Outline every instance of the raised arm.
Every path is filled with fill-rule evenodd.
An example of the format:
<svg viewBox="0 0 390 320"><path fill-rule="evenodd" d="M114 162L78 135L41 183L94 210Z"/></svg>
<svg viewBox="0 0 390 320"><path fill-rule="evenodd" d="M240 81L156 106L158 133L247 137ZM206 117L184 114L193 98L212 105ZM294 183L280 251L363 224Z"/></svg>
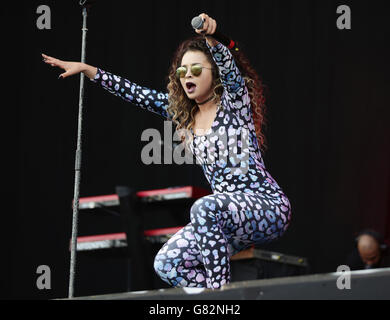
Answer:
<svg viewBox="0 0 390 320"><path fill-rule="evenodd" d="M219 70L222 84L228 94L232 98L233 102L239 101L242 103L237 103L236 107L240 108L248 94L248 91L245 82L232 54L226 46L216 40L211 36L216 32L217 24L215 20L211 18L206 14L203 13L199 15L204 19L204 24L202 29L197 29L196 33L205 35L206 43Z"/></svg>
<svg viewBox="0 0 390 320"><path fill-rule="evenodd" d="M218 67L221 78L221 81L225 89L231 94L236 94L239 89L244 89L245 85L245 81L242 76L240 71L237 66L231 52L226 46L221 43L217 42L214 46L210 46L209 41L206 41L207 46L209 48L214 60Z"/></svg>

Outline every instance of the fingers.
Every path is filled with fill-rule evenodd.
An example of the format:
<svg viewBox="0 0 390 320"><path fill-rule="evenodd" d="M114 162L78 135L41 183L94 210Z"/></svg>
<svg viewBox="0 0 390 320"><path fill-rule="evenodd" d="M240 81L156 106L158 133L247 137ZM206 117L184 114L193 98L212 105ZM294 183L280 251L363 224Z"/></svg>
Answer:
<svg viewBox="0 0 390 320"><path fill-rule="evenodd" d="M42 53L41 56L42 54L43 60L43 61L48 63L48 62L53 60L55 58L53 58Z"/></svg>
<svg viewBox="0 0 390 320"><path fill-rule="evenodd" d="M45 63L49 64L54 67L55 66L63 68L62 67L62 61L58 59L48 56L44 54L42 54L43 60Z"/></svg>
<svg viewBox="0 0 390 320"><path fill-rule="evenodd" d="M203 20L204 21L203 26L202 30L201 28L202 33L206 33L204 32L207 31L209 24L209 16L207 14L203 13L199 15Z"/></svg>
<svg viewBox="0 0 390 320"><path fill-rule="evenodd" d="M58 78L61 79L62 77L62 79L67 77L71 75L70 74L69 72L65 72L65 73L60 74Z"/></svg>
<svg viewBox="0 0 390 320"><path fill-rule="evenodd" d="M204 20L203 27L204 28L196 30L197 33L199 34L210 35L214 34L216 30L217 24L215 20L204 13L200 14L199 16Z"/></svg>
<svg viewBox="0 0 390 320"><path fill-rule="evenodd" d="M210 21L209 26L207 32L207 34L211 35L215 33L216 29L216 21L214 19L210 18Z"/></svg>

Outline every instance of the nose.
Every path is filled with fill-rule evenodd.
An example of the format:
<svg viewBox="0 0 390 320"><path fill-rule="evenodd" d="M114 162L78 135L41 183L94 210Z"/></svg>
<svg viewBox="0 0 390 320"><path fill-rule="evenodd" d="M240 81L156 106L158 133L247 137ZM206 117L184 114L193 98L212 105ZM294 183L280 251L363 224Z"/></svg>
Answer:
<svg viewBox="0 0 390 320"><path fill-rule="evenodd" d="M192 77L191 68L187 68L187 71L185 77L186 78Z"/></svg>

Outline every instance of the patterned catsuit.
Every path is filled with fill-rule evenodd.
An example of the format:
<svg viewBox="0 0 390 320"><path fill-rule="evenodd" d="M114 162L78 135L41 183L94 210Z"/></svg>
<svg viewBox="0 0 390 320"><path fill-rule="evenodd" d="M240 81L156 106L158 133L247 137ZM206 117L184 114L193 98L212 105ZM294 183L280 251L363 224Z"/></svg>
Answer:
<svg viewBox="0 0 390 320"><path fill-rule="evenodd" d="M254 244L263 244L281 237L287 229L291 219L291 209L290 202L279 186L266 169L257 141L248 91L243 78L228 48L220 43L212 48L206 43L218 67L224 89L214 122L209 130L202 137L195 134L190 147L197 164L201 165L213 192L195 201L190 209L190 222L167 241L155 257L154 268L159 277L172 286L181 287L199 287L217 289L230 282L230 256ZM168 120L172 120L167 111L168 103L168 94L140 86L128 80L98 68L94 81L110 92L137 106L158 114Z"/></svg>

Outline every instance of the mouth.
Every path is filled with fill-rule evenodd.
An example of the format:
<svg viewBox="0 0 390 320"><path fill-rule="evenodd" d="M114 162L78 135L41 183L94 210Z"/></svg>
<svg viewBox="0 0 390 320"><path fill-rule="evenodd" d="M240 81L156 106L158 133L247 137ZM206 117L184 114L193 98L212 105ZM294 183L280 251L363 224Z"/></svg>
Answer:
<svg viewBox="0 0 390 320"><path fill-rule="evenodd" d="M196 84L195 84L191 82L187 82L186 84L187 92L190 93L194 93L194 92L196 88Z"/></svg>

